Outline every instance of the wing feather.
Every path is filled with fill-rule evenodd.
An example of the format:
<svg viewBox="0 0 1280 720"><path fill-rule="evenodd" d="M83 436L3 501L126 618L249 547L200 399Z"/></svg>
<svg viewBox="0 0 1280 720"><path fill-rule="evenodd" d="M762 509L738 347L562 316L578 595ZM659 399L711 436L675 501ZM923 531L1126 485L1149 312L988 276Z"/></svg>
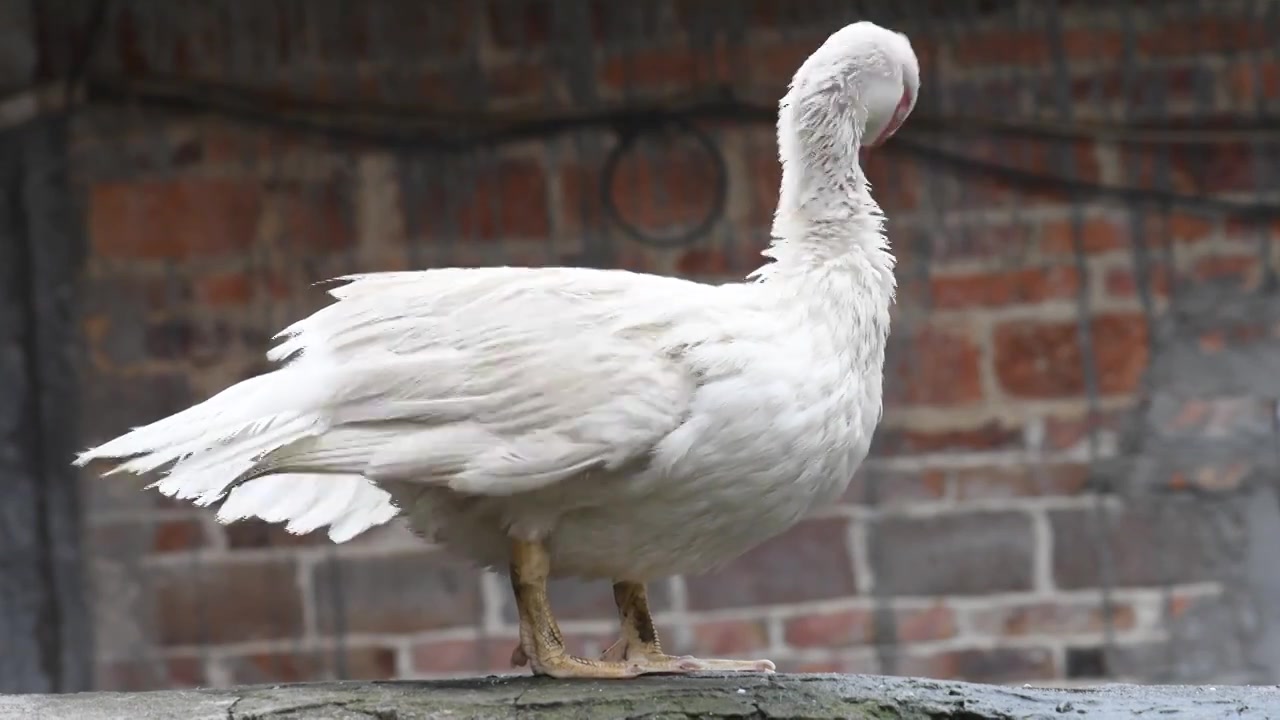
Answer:
<svg viewBox="0 0 1280 720"><path fill-rule="evenodd" d="M469 494L507 494L539 488L596 467L614 468L643 455L684 420L694 381L664 342L663 330L673 319L647 309L668 306L673 282L701 289L709 287L666 278L618 272L495 268L461 272L452 270L358 276L334 292L340 301L286 330L283 345L298 371L315 364L341 364L354 376L344 401L328 411L339 422L328 432L287 445L264 457L255 472L356 473L375 480L410 480L442 484ZM446 277L457 283L446 289L431 286Z"/></svg>
<svg viewBox="0 0 1280 720"><path fill-rule="evenodd" d="M434 483L472 494L508 495L542 487L595 468L617 468L648 453L686 418L696 381L681 359L681 344L698 342L717 326L705 313L722 299L719 287L630 272L564 268L481 268L353 275L329 291L338 301L284 329L268 356L285 364L267 376L247 380L189 410L158 421L80 455L81 464L96 458L130 458L119 469L141 473L170 467L157 486L163 493L207 504L224 498L219 517L223 522L255 516L304 533L327 525L333 539L348 538L393 517L398 510L377 483L393 480Z"/></svg>

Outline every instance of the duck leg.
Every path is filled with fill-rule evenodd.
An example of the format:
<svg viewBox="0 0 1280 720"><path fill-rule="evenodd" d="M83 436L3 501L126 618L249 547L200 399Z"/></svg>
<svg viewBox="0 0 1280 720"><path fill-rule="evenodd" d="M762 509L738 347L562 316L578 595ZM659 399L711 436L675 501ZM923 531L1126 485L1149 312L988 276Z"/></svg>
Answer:
<svg viewBox="0 0 1280 720"><path fill-rule="evenodd" d="M520 621L520 643L511 657L513 664L521 665L529 661L534 673L559 678L582 678L613 679L632 678L647 672L643 662L620 660L616 661L587 659L570 655L566 650L561 632L551 611L547 596L546 587L550 569L550 562L546 549L541 543L514 541L512 545L510 575Z"/></svg>
<svg viewBox="0 0 1280 720"><path fill-rule="evenodd" d="M642 583L619 581L613 584L614 596L620 619L622 632L619 640L604 652L601 659L608 662L641 661L648 672L684 673L704 671L717 672L774 672L775 664L768 660L746 660L704 659L687 656L673 656L663 653L648 605L646 588Z"/></svg>
<svg viewBox="0 0 1280 720"><path fill-rule="evenodd" d="M670 656L662 652L648 605L645 587L640 583L620 581L612 586L621 624L621 637L597 660L576 657L567 652L561 632L551 611L546 591L551 564L545 548L541 543L513 541L510 574L520 620L520 643L513 651L511 661L515 667L530 663L534 673L560 678L624 679L652 673L731 672L772 672L776 667L768 660L725 660Z"/></svg>

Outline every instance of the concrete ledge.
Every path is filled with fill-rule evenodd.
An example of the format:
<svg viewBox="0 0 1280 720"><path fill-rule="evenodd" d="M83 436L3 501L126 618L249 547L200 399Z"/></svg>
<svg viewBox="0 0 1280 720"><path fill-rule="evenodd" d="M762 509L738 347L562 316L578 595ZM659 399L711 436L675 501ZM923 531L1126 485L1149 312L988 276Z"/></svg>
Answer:
<svg viewBox="0 0 1280 720"><path fill-rule="evenodd" d="M1176 717L1183 720L1207 718L1280 718L1280 687L1201 687L1116 685L1090 689L1055 689L995 686L905 678L843 675L705 676L687 677L656 676L621 682L561 681L523 676L491 677L451 681L339 682L137 693L100 693L0 696L0 718L100 720L115 719L249 720L253 719L399 720L437 718L584 718L607 720L612 718L681 720L689 718L799 718L818 720L841 718L891 718L977 720L987 719Z"/></svg>

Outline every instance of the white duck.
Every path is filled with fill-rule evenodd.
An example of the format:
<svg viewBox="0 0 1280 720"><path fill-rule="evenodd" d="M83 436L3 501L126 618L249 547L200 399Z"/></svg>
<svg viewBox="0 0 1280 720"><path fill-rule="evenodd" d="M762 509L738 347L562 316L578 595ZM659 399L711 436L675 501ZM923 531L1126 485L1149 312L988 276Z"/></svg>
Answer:
<svg viewBox="0 0 1280 720"><path fill-rule="evenodd" d="M800 68L780 106L778 138L783 175L768 264L754 273L758 281L716 286L632 272L565 268L442 269L352 276L332 293L339 301L292 325L269 357L285 366L239 383L204 402L85 452L76 461L131 458L112 471L143 473L171 466L156 486L164 494L206 505L225 497L218 519L264 518L300 533L326 527L338 543L403 513L416 532L485 567L509 571L520 616L520 640L512 661L554 677L621 678L656 672L773 671L772 662L678 658L663 654L646 605L644 582L672 574L706 572L782 531L841 494L865 456L882 410L882 368L895 282L881 214L858 163L859 148L886 140L913 109L919 85L918 61L906 36L863 21L835 32ZM623 633L599 661L568 655L546 597L546 581L564 575L613 581Z"/></svg>

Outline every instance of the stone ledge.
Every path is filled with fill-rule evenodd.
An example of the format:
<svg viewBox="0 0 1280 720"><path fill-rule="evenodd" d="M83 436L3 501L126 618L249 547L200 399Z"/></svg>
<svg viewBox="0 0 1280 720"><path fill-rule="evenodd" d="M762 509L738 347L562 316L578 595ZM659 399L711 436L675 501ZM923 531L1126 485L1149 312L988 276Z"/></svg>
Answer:
<svg viewBox="0 0 1280 720"><path fill-rule="evenodd" d="M562 718L679 720L689 718L880 718L979 720L984 719L1174 717L1183 719L1280 717L1280 687L1210 686L1201 687L1113 685L1088 689L1009 687L907 678L846 675L704 676L654 676L622 682L562 681L524 676L502 676L448 681L332 682L200 690L0 696L0 718L101 720L116 719L248 720L252 719L401 720L437 718Z"/></svg>

